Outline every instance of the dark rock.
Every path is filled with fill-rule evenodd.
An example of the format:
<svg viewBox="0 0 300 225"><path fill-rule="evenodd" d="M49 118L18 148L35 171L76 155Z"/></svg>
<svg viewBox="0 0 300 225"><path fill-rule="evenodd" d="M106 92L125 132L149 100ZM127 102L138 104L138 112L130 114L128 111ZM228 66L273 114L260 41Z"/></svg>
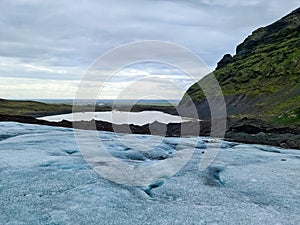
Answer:
<svg viewBox="0 0 300 225"><path fill-rule="evenodd" d="M171 123L167 125L162 123L155 122L155 124L150 131L151 124L147 124L142 126L134 125L118 125L103 121L86 121L72 122L65 120L58 122L51 122L37 119L32 117L0 115L0 121L12 121L22 123L34 124L51 126L72 128L88 130L95 130L112 132L123 133L146 134L158 135L170 137L189 136L210 136L211 122L207 120L199 122ZM269 145L280 146L285 148L300 149L300 127L275 126L257 119L244 118L240 120L236 120L228 119L228 127L224 138L229 141L248 143L264 144ZM205 148L205 144L200 144L198 148ZM162 129L165 132L161 132Z"/></svg>
<svg viewBox="0 0 300 225"><path fill-rule="evenodd" d="M248 118L244 118L240 120L236 120L228 119L228 129L225 135L225 139L232 141L247 143L259 144L263 144L284 147L282 148L287 148L300 149L300 128L295 126L280 126L274 125L258 119Z"/></svg>
<svg viewBox="0 0 300 225"><path fill-rule="evenodd" d="M231 54L225 54L221 60L217 63L217 68L215 69L220 69L224 67L230 63L233 62L233 56L232 58Z"/></svg>

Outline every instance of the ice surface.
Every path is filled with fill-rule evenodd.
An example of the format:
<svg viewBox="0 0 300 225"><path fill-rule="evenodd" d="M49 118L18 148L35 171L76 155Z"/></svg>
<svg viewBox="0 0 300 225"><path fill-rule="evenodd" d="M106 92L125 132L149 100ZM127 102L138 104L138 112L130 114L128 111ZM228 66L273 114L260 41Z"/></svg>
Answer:
<svg viewBox="0 0 300 225"><path fill-rule="evenodd" d="M186 224L300 224L300 151L283 149L267 146L222 142L216 159L211 166L204 171L198 171L199 161L212 145L213 148L220 140L196 140L197 147L193 157L186 166L173 177L155 182L147 187L133 187L116 184L103 178L92 170L83 158L76 144L72 129L14 123L10 122L1 122L0 127L0 224ZM120 159L133 164L154 163L172 158L175 152L181 150L176 148L180 142L183 149L193 147L196 138L186 138L182 139L154 137L158 144L153 149L149 148L155 142L147 136L139 135L117 135L106 132L98 132L101 140L112 155Z"/></svg>
<svg viewBox="0 0 300 225"><path fill-rule="evenodd" d="M180 117L181 116L172 115L158 111L153 111L131 112L109 111L107 112L82 112L74 113L49 116L38 118L44 120L58 122L63 120L74 121L89 121L94 119L104 121L110 122L116 124L128 124L143 125L148 123L152 123L156 121L167 124L170 123L180 123L184 121L188 121L188 119Z"/></svg>

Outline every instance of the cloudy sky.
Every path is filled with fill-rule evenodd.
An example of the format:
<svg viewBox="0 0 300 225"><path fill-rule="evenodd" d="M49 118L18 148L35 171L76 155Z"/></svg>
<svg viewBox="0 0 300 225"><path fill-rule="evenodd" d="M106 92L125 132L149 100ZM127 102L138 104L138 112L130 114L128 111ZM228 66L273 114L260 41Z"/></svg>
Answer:
<svg viewBox="0 0 300 225"><path fill-rule="evenodd" d="M0 0L0 98L73 98L81 79L91 67L94 62L105 53L118 46L138 41L149 40L157 40L173 42L190 50L203 60L208 70L212 70L225 53L234 54L236 45L243 41L254 29L267 25L280 18L299 6L299 0L190 0L138 0L116 1L92 0L88 1L70 0L53 1L49 0ZM126 98L135 98L153 97L175 99L180 98L183 92L194 80L175 67L154 62L134 64L119 70L108 80L101 79L102 91L99 98L115 98L126 92ZM103 71L96 76L107 78L107 74Z"/></svg>

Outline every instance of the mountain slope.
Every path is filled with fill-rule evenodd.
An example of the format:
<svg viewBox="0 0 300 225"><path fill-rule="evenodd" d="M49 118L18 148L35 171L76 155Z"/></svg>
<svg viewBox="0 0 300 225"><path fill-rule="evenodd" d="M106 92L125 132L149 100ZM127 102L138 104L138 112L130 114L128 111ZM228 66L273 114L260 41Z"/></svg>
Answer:
<svg viewBox="0 0 300 225"><path fill-rule="evenodd" d="M255 31L249 36L236 48L236 55L233 56L226 54L219 63L215 71L190 87L179 104L179 108L187 108L193 104L196 105L200 118L206 119L209 118L210 112L207 102L199 84L209 86L210 82L211 76L215 75L222 89L225 98L227 111L229 118L258 118L276 124L289 124L300 125L300 20L300 7L286 16L274 23L266 27L260 28ZM188 116L188 109L186 111Z"/></svg>

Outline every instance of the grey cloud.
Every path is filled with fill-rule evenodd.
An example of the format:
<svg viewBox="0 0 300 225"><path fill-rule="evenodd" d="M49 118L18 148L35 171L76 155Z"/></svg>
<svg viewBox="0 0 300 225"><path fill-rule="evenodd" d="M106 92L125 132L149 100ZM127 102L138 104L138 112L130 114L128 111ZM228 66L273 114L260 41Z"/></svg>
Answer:
<svg viewBox="0 0 300 225"><path fill-rule="evenodd" d="M112 48L125 43L141 40L159 40L170 41L180 44L189 48L202 58L210 67L214 67L223 54L229 52L234 54L235 46L245 38L255 28L270 23L284 15L299 5L298 0L279 1L275 0L251 0L247 1L229 0L181 0L173 1L163 0L95 1L71 1L65 0L59 1L15 0L17 1L2 0L0 4L0 56L17 59L21 62L44 66L73 68L78 67L84 70L97 58ZM9 76L34 77L46 78L50 74L22 72L14 73L10 71ZM63 79L78 79L79 74L67 73ZM8 76L4 68L0 72L0 76Z"/></svg>

